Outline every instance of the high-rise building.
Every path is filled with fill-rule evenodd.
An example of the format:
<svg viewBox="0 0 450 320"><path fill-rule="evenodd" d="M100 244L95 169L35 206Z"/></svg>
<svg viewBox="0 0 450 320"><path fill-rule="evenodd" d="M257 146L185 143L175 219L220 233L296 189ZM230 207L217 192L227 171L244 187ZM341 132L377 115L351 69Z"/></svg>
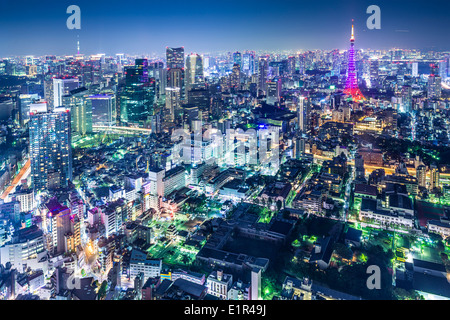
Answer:
<svg viewBox="0 0 450 320"><path fill-rule="evenodd" d="M100 94L96 95L89 96L90 103L92 108L92 124L95 126L106 126L108 127L115 126L116 122L116 100L114 94Z"/></svg>
<svg viewBox="0 0 450 320"><path fill-rule="evenodd" d="M167 64L166 64L168 69L184 69L185 64L184 66L185 61L184 56L184 47L173 48L167 47L166 50L166 58Z"/></svg>
<svg viewBox="0 0 450 320"><path fill-rule="evenodd" d="M165 89L167 84L167 71L164 67L164 63L161 61L156 61L158 62L149 63L149 68L148 73L150 78L154 78L156 81L158 97L159 97L165 93Z"/></svg>
<svg viewBox="0 0 450 320"><path fill-rule="evenodd" d="M289 75L293 75L295 73L296 69L296 57L294 56L290 56L288 57L287 66L287 71Z"/></svg>
<svg viewBox="0 0 450 320"><path fill-rule="evenodd" d="M298 111L298 130L303 133L308 133L309 129L310 121L310 103L308 98L303 96L299 98L297 113Z"/></svg>
<svg viewBox="0 0 450 320"><path fill-rule="evenodd" d="M63 106L63 96L67 95L73 90L78 88L79 86L79 79L75 77L61 77L59 78L53 78L53 106L54 108L58 107Z"/></svg>
<svg viewBox="0 0 450 320"><path fill-rule="evenodd" d="M45 190L51 186L67 187L68 183L72 178L72 161L71 138L71 120L70 111L65 108L55 108L53 112L48 112L44 102L38 111L34 106L30 107L30 126L29 130L30 146L31 174L33 185L35 190Z"/></svg>
<svg viewBox="0 0 450 320"><path fill-rule="evenodd" d="M440 185L440 175L438 167L435 165L431 165L430 168L430 190L433 191L436 189L439 189Z"/></svg>
<svg viewBox="0 0 450 320"><path fill-rule="evenodd" d="M269 66L269 62L268 57L261 57L259 58L258 67L258 83L257 90L263 92L261 93L266 93L267 90L266 83L268 79Z"/></svg>
<svg viewBox="0 0 450 320"><path fill-rule="evenodd" d="M255 267L255 268L252 269L251 274L251 298L248 300L261 300L261 269Z"/></svg>
<svg viewBox="0 0 450 320"><path fill-rule="evenodd" d="M79 220L77 215L73 215L68 207L60 203L56 198L52 198L49 202L45 204L47 209L46 220L46 228L51 236L50 250L54 253L57 254L74 251L81 241L80 238L80 227Z"/></svg>
<svg viewBox="0 0 450 320"><path fill-rule="evenodd" d="M69 94L63 97L63 106L70 109L71 117L72 139L78 135L84 135L88 133L92 133L92 106L90 100L88 99L89 95L89 90L84 87L82 87L72 90L71 90Z"/></svg>
<svg viewBox="0 0 450 320"><path fill-rule="evenodd" d="M240 90L241 82L241 74L240 65L235 63L233 66L232 71L230 75L230 86L232 91L236 91Z"/></svg>
<svg viewBox="0 0 450 320"><path fill-rule="evenodd" d="M344 94L348 95L352 97L353 101L360 101L365 99L360 90L358 86L358 82L357 78L355 60L355 52L354 45L355 41L354 32L354 27L352 23L352 32L350 40L350 48L348 52L348 56L347 77L345 87Z"/></svg>
<svg viewBox="0 0 450 320"><path fill-rule="evenodd" d="M29 116L30 110L29 108L31 103L34 103L35 101L40 100L40 98L38 94L21 94L19 97L19 123L22 128L29 120Z"/></svg>
<svg viewBox="0 0 450 320"><path fill-rule="evenodd" d="M167 80L166 87L173 88L178 88L180 92L180 100L184 101L185 97L185 78L184 80L185 74L184 69L173 68L167 70Z"/></svg>
<svg viewBox="0 0 450 320"><path fill-rule="evenodd" d="M281 89L281 78L277 77L266 83L267 91L267 103L270 104L274 104L280 101Z"/></svg>
<svg viewBox="0 0 450 320"><path fill-rule="evenodd" d="M131 126L145 127L149 126L149 122L155 111L154 106L156 95L156 84L154 78L149 78L148 76L147 63L145 59L136 59L136 66L125 68L125 85L120 90L118 97L120 109L120 124Z"/></svg>
<svg viewBox="0 0 450 320"><path fill-rule="evenodd" d="M185 99L185 68L184 47L175 48L171 48L167 47L166 50L167 75L167 87L176 88L180 88L180 97L183 102Z"/></svg>
<svg viewBox="0 0 450 320"><path fill-rule="evenodd" d="M204 86L204 79L203 68L202 57L197 54L192 54L187 56L186 61L186 97L189 91L199 87Z"/></svg>
<svg viewBox="0 0 450 320"><path fill-rule="evenodd" d="M165 113L164 111L165 116L164 117L165 121L169 122L173 122L175 120L175 116L176 114L179 110L181 106L180 92L180 88L176 87L174 88L170 87L166 87L165 92Z"/></svg>
<svg viewBox="0 0 450 320"><path fill-rule="evenodd" d="M416 169L416 175L418 182L419 187L427 188L426 187L426 169L425 165L421 164Z"/></svg>
<svg viewBox="0 0 450 320"><path fill-rule="evenodd" d="M253 52L245 52L242 57L242 65L241 70L248 76L250 76L254 74L255 72L255 53Z"/></svg>
<svg viewBox="0 0 450 320"><path fill-rule="evenodd" d="M242 54L239 52L234 52L233 55L233 65L238 64L241 68L242 64Z"/></svg>
<svg viewBox="0 0 450 320"><path fill-rule="evenodd" d="M429 99L440 99L441 97L441 78L439 75L439 69L437 65L433 64L430 66L431 70L430 74L428 78L427 95Z"/></svg>
<svg viewBox="0 0 450 320"><path fill-rule="evenodd" d="M406 85L402 87L401 95L402 99L402 107L401 111L404 112L411 113L412 111L412 90L411 86L407 85Z"/></svg>
<svg viewBox="0 0 450 320"><path fill-rule="evenodd" d="M418 62L413 62L411 67L412 69L412 73L411 71L412 77L417 77L419 76L418 69Z"/></svg>

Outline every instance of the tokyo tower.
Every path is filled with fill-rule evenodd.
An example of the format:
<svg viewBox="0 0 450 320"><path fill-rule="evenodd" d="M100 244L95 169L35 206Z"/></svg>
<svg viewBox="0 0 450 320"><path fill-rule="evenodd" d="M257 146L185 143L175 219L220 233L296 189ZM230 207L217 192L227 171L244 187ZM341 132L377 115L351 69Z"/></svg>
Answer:
<svg viewBox="0 0 450 320"><path fill-rule="evenodd" d="M351 96L353 101L358 102L365 99L363 95L358 86L356 73L355 60L355 55L354 44L355 40L354 33L353 19L352 22L352 31L350 41L351 45L348 54L348 61L347 76L344 94Z"/></svg>

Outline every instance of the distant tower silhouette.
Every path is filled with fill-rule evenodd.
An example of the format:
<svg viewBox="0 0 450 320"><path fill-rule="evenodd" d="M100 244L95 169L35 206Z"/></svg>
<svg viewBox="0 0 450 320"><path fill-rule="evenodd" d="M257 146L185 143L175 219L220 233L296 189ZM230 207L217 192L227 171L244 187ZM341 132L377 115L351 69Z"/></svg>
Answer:
<svg viewBox="0 0 450 320"><path fill-rule="evenodd" d="M352 96L353 101L360 101L365 99L363 95L358 86L357 79L355 63L355 55L354 44L355 40L354 33L353 19L352 22L352 30L350 42L351 43L350 48L348 54L348 61L347 76L344 94Z"/></svg>
<svg viewBox="0 0 450 320"><path fill-rule="evenodd" d="M80 48L79 35L77 37L77 53L79 56L80 52Z"/></svg>

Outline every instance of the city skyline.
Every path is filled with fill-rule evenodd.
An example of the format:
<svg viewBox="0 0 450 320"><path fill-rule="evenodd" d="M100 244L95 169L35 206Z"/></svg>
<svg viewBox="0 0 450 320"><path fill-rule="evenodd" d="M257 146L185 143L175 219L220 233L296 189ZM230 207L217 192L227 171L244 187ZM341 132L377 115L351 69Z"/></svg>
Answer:
<svg viewBox="0 0 450 320"><path fill-rule="evenodd" d="M4 1L0 5L0 271L0 300L140 300L158 303L150 312L167 310L156 301L176 300L186 308L169 308L169 315L278 315L278 311L268 307L281 301L326 300L450 300L450 51L443 50L450 42L444 24L450 5L441 1L430 2L383 0L375 4L365 0L305 2L284 0L274 5L266 1L192 2L98 1ZM200 306L203 300L229 302L229 308Z"/></svg>
<svg viewBox="0 0 450 320"><path fill-rule="evenodd" d="M381 8L381 30L369 30L365 24L370 15L365 12L373 3L369 1L348 1L342 3L329 0L313 4L302 1L285 1L275 7L267 1L259 2L252 1L238 2L233 1L225 5L197 2L195 6L179 1L172 2L169 9L166 3L158 1L146 2L138 0L125 7L121 3L100 1L93 3L85 1L34 2L28 1L17 2L7 1L0 5L0 36L5 44L0 47L0 56L57 54L68 55L77 54L77 40L79 39L82 54L114 54L118 53L137 54L163 54L165 47L185 46L188 52L215 52L227 50L292 50L335 49L346 50L345 41L347 37L349 24L354 20L359 49L381 49L397 48L447 50L450 37L445 31L444 17L450 6L449 2L437 1L426 4L420 1L380 1L376 4ZM81 10L81 30L69 30L66 26L66 20L70 15L66 13L67 6L77 4Z"/></svg>

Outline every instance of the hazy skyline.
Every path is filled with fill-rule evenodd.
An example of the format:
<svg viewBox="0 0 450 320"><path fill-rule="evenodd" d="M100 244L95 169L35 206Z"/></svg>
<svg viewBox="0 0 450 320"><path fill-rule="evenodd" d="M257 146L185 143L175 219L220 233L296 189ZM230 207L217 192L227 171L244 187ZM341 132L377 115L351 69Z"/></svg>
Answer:
<svg viewBox="0 0 450 320"><path fill-rule="evenodd" d="M351 20L355 18L356 47L362 49L380 49L399 48L449 50L450 40L448 17L450 2L443 0L422 1L390 0L375 1L359 0L338 1L324 0L317 1L289 0L276 1L232 0L224 2L192 1L133 0L129 1L88 1L84 0L40 1L0 0L0 57L15 55L75 54L77 37L79 36L82 54L104 53L109 54L121 53L136 54L164 54L166 46L176 47L184 46L187 52L202 52L247 50L347 49L350 34ZM81 8L81 30L68 30L65 22L69 16L66 12L67 7L74 4ZM367 6L377 4L381 9L381 30L367 30L366 21L370 15L366 13Z"/></svg>

